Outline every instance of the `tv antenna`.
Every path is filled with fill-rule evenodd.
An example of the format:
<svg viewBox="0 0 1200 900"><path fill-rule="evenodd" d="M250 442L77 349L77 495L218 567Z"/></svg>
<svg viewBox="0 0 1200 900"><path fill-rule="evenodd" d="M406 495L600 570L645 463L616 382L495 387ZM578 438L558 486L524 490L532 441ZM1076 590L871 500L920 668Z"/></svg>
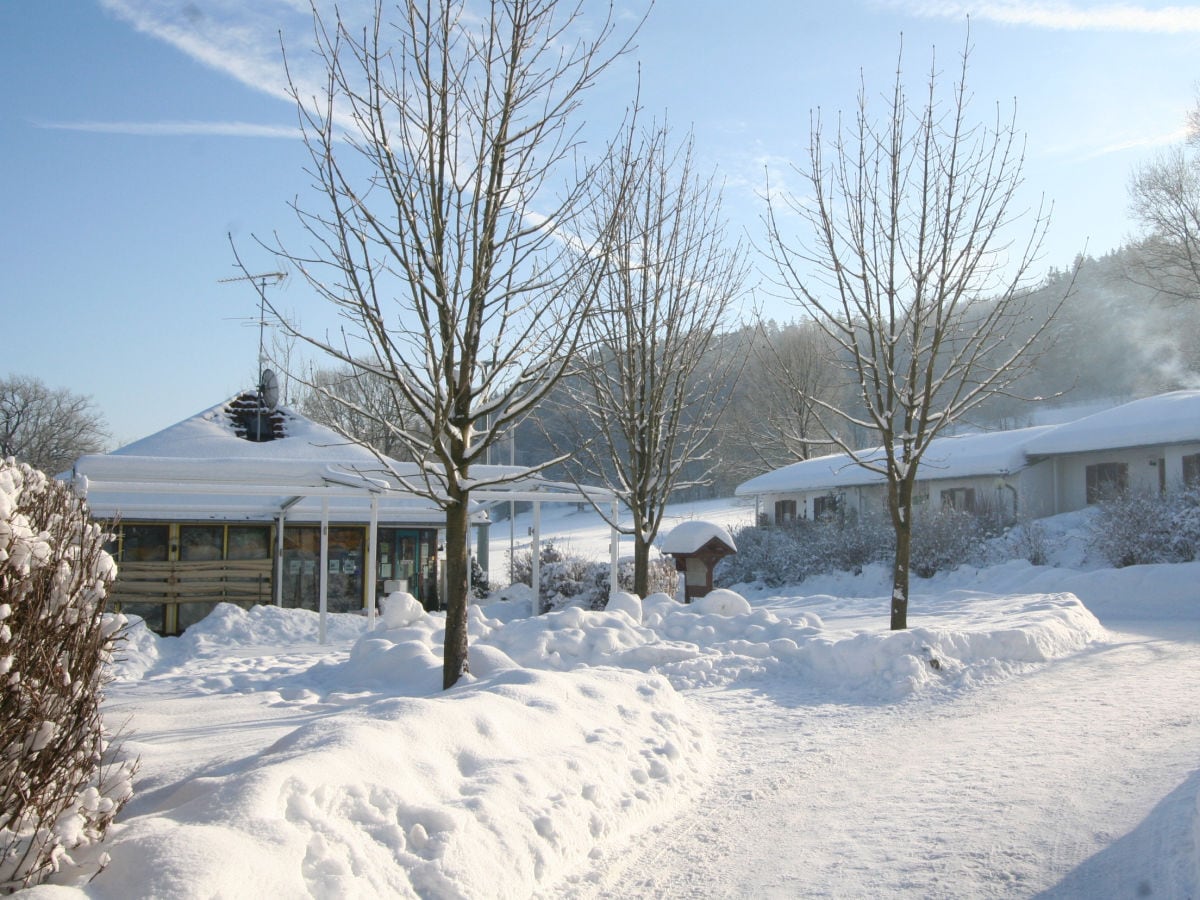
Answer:
<svg viewBox="0 0 1200 900"><path fill-rule="evenodd" d="M265 315L267 306L266 287L277 284L286 278L286 272L270 272L269 273L253 274L219 279L217 283L227 283L248 281L252 283L258 292L260 300L259 319L259 348L258 355L259 381L258 385L260 404L267 404L273 407L278 401L277 381L274 373L266 368L265 343L264 339L265 327ZM268 402L266 394L272 395L273 402Z"/></svg>

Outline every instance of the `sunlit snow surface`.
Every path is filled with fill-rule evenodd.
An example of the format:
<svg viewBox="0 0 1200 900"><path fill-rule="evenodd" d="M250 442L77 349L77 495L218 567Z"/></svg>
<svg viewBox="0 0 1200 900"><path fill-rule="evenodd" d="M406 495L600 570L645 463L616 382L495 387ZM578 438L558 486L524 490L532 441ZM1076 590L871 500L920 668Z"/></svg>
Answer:
<svg viewBox="0 0 1200 900"><path fill-rule="evenodd" d="M665 595L621 599L611 611L566 610L532 618L528 598L479 604L470 610L471 675L447 693L441 690L442 617L420 613L406 597L393 597L373 632L359 615L331 616L328 645L318 644L318 616L303 611L223 606L180 638L160 639L139 627L132 632L105 707L109 723L126 725L126 751L142 757L136 795L110 834L111 865L89 884L73 871L31 894L101 897L497 897L622 895L707 896L680 882L666 856L656 868L646 848L684 823L693 829L726 789L735 807L760 795L781 762L753 756L753 718L726 718L727 698L784 696L847 729L839 741L869 741L881 716L951 708L1021 678L1041 682L1059 666L1090 658L1113 640L1097 618L1159 620L1196 606L1200 564L1109 570L1010 564L988 569L967 569L914 584L909 631L887 632L886 573L879 567L775 591L739 585L740 597L684 607ZM838 790L849 816L885 817L891 810L873 796L879 776L850 769ZM714 895L728 895L746 880L708 853ZM1174 850L1173 865L1195 884L1196 831ZM978 829L979 812L963 802L946 827ZM833 855L838 838L825 829L806 848ZM967 879L958 896L1007 895ZM779 888L779 896L823 891L815 882ZM1074 518L1057 535L1065 554L1072 553ZM869 895L875 889L865 875L848 886ZM913 884L911 896L942 895L927 885ZM793 797L785 807L802 811L813 798ZM995 740L984 731L975 736L980 752ZM580 548L604 533L580 530Z"/></svg>

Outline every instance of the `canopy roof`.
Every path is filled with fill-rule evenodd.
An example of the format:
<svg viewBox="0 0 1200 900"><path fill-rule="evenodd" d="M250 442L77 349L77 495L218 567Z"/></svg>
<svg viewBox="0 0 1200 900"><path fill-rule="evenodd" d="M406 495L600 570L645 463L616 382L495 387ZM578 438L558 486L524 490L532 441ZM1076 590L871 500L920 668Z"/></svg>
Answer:
<svg viewBox="0 0 1200 900"><path fill-rule="evenodd" d="M290 520L320 519L322 504L327 504L331 521L366 521L373 496L382 522L437 526L445 517L435 502L414 493L413 487L436 483L437 471L425 472L420 465L384 458L287 408L262 413L268 420L262 429L276 436L258 442L246 438L245 394L112 452L81 457L72 471L78 491L86 496L93 514L103 518L185 520L269 520L285 510ZM472 469L477 514L483 515L479 500L608 501L613 495L604 489L548 481L522 467L478 466Z"/></svg>

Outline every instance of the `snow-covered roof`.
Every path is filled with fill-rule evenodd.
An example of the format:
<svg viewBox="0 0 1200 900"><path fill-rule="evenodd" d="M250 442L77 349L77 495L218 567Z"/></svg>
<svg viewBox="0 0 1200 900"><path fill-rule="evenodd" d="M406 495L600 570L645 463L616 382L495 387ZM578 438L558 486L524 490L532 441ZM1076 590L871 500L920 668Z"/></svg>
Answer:
<svg viewBox="0 0 1200 900"><path fill-rule="evenodd" d="M1038 456L1200 441L1200 390L1180 390L1137 400L1099 412L1060 426L1030 442L1025 449L1029 455Z"/></svg>
<svg viewBox="0 0 1200 900"><path fill-rule="evenodd" d="M1018 471L1027 465L1025 449L1029 442L1054 430L1056 426L1037 426L1009 431L974 433L938 438L931 442L922 460L918 477L923 480L945 479L1008 474ZM846 453L820 457L791 464L748 480L736 488L736 496L752 496L762 494L822 490L883 483L886 477L860 466ZM863 460L882 460L882 448L859 452Z"/></svg>
<svg viewBox="0 0 1200 900"><path fill-rule="evenodd" d="M716 538L733 550L737 549L731 534L721 525L707 521L693 520L683 522L675 527L663 538L660 550L666 554L678 554L693 553L701 548L714 538Z"/></svg>
<svg viewBox="0 0 1200 900"><path fill-rule="evenodd" d="M300 460L346 463L356 461L370 462L375 460L374 454L330 429L284 407L264 415L277 417L281 423L281 435L275 439L258 442L239 437L230 410L233 401L227 400L153 434L114 450L106 456L172 459L191 459L263 461Z"/></svg>
<svg viewBox="0 0 1200 900"><path fill-rule="evenodd" d="M97 517L258 520L275 516L285 506L290 520L318 518L324 502L333 521L366 521L373 494L382 520L415 524L439 524L445 515L433 502L414 495L407 485L424 483L419 465L384 458L287 408L273 412L275 439L255 442L239 435L239 425L229 400L110 453L81 456L71 474ZM503 499L580 500L585 492L603 500L609 492L546 481L525 469L503 466L473 466L476 500Z"/></svg>

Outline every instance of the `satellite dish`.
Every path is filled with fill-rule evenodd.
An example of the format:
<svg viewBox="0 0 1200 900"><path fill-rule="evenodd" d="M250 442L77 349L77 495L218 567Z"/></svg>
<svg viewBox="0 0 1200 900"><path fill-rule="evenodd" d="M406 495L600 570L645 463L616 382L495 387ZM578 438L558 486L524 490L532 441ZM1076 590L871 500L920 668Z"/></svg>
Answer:
<svg viewBox="0 0 1200 900"><path fill-rule="evenodd" d="M259 396L260 406L265 409L273 410L278 406L279 396L278 380L274 372L269 369L264 369L260 375Z"/></svg>

